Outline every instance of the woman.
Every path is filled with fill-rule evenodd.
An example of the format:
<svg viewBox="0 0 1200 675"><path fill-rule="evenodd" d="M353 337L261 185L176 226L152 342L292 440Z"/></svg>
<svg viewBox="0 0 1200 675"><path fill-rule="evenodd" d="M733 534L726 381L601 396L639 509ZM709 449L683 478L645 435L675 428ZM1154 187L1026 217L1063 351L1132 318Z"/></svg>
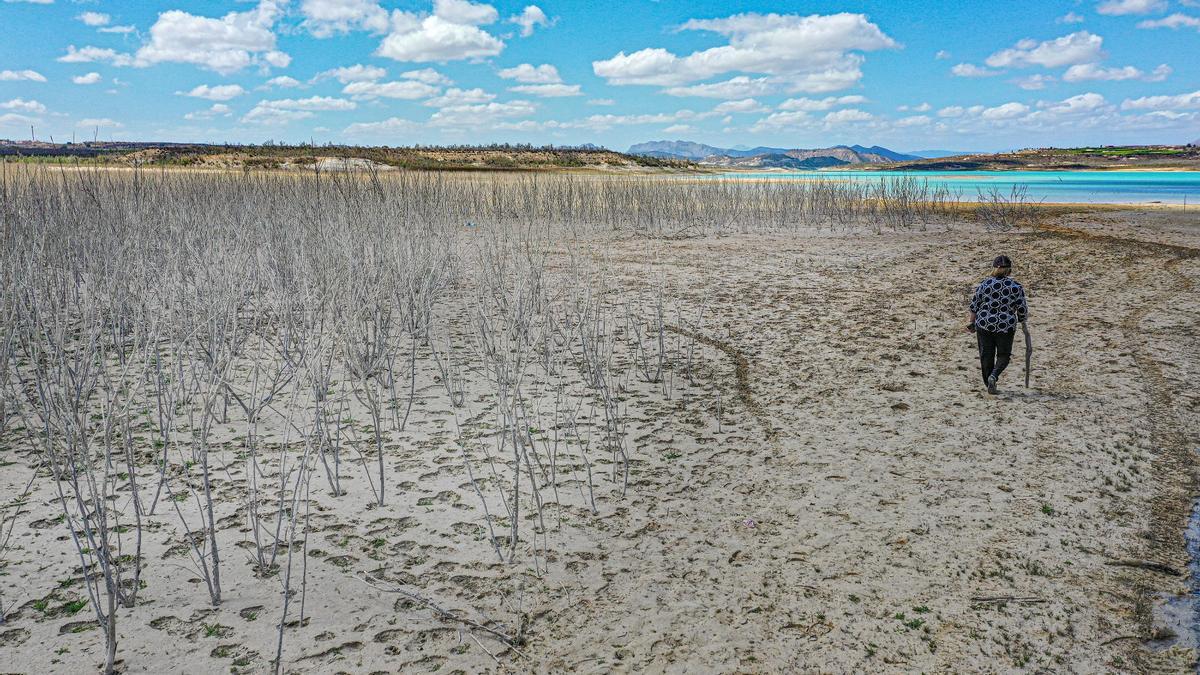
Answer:
<svg viewBox="0 0 1200 675"><path fill-rule="evenodd" d="M976 332L983 379L990 394L997 394L997 380L1009 363L1017 323L1026 321L1027 313L1026 297L1022 286L1010 277L1012 263L1009 257L1001 255L994 259L992 275L980 283L976 289L970 306L968 331Z"/></svg>

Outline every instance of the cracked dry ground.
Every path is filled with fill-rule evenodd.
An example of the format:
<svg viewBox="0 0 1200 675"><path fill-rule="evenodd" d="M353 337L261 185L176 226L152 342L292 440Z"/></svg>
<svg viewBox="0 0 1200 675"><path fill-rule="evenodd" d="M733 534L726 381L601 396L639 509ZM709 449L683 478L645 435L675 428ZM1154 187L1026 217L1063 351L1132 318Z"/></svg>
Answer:
<svg viewBox="0 0 1200 675"><path fill-rule="evenodd" d="M1193 376L1200 361L1198 293L1200 230L1167 211L1161 218L1123 214L1067 216L1038 231L990 235L961 225L945 231L896 234L741 235L673 241L625 241L598 247L630 289L660 280L682 317L668 316L680 333L696 333L700 376L668 402L641 387L627 393L636 458L627 496L604 491L595 517L564 491L564 517L551 528L549 572L537 579L528 562L496 564L453 440L454 418L439 410L436 385L426 382L417 405L427 423L390 445L399 495L381 513L357 476L342 499L314 498L307 623L288 627L287 672L1176 672L1191 669L1195 655L1183 649L1150 650L1150 605L1155 594L1181 592L1186 582L1160 570L1186 568L1182 529L1194 490L1192 449L1200 446L1200 401ZM122 620L122 656L129 672L262 672L270 669L280 590L248 574L247 554L229 543L226 601L218 610L206 607L168 518L148 535L152 565L179 570ZM97 662L99 634L65 611L73 590L52 581L70 573L71 553L47 509L17 531L43 558L9 572L32 593L0 635L0 662L33 672L83 668ZM989 397L977 379L973 337L962 331L968 294L995 253L1013 256L1029 297L1036 350L1031 389L1021 388L1023 351L1018 345L999 397ZM381 594L358 578L383 566L392 581L405 583L472 619L513 625L517 614L529 616L529 642L516 651L476 633L475 638L399 596ZM231 493L222 520L230 542L239 540L238 496ZM240 480L240 463L231 462L228 490Z"/></svg>

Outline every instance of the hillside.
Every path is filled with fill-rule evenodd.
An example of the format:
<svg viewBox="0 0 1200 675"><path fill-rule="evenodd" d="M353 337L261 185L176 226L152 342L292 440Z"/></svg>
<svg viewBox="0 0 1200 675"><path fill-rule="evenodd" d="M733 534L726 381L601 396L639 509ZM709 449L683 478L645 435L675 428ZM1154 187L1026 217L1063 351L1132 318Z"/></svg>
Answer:
<svg viewBox="0 0 1200 675"><path fill-rule="evenodd" d="M915 160L920 157L899 153L879 146L841 145L824 148L807 149L766 147L758 147L745 149L723 148L683 140L671 141L662 140L635 144L629 148L628 154L666 159L674 159L694 161L704 165L728 167L773 168L800 168L807 169L834 166L884 163Z"/></svg>
<svg viewBox="0 0 1200 675"><path fill-rule="evenodd" d="M584 170L620 172L694 170L696 165L686 159L625 154L592 145L569 147L519 145L376 147L335 145L318 146L269 144L257 145L230 145L135 142L95 142L58 144L26 141L19 142L0 140L0 156L27 161L51 161L68 158L81 163L120 166L154 166L220 169L267 169L290 170L319 169L325 171L357 169L470 170Z"/></svg>
<svg viewBox="0 0 1200 675"><path fill-rule="evenodd" d="M1005 153L982 153L895 162L887 164L874 164L854 167L867 170L940 171L978 170L1002 171L1007 170L1110 170L1133 169L1171 169L1200 170L1200 148L1194 144L1187 146L1116 146L1069 148L1048 148L1028 149Z"/></svg>

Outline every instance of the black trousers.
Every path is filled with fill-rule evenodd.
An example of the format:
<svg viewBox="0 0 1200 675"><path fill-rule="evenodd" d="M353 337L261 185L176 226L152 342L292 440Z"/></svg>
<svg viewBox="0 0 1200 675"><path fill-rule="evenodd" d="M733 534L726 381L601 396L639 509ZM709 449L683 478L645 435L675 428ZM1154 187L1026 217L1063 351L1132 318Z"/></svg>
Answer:
<svg viewBox="0 0 1200 675"><path fill-rule="evenodd" d="M979 329L976 330L982 375L985 382L994 371L998 379L1010 362L1015 331L1003 332L995 332Z"/></svg>

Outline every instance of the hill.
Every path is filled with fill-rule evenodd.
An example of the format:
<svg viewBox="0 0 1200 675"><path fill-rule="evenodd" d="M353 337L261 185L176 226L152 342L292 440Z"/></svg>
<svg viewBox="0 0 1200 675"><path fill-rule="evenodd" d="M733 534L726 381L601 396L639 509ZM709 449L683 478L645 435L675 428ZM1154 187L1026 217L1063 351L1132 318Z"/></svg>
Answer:
<svg viewBox="0 0 1200 675"><path fill-rule="evenodd" d="M673 141L661 140L635 144L629 148L628 154L666 159L676 159L694 161L704 165L734 167L773 168L820 168L834 166L882 163L915 160L920 157L896 152L879 146L843 145L811 149L765 147L743 148L724 148L688 141L679 140Z"/></svg>
<svg viewBox="0 0 1200 675"><path fill-rule="evenodd" d="M1004 153L979 153L895 162L888 164L873 164L855 167L868 170L938 171L981 170L1001 171L1006 170L1077 170L1172 169L1200 170L1200 146L1114 146L1067 148L1046 148L1026 149Z"/></svg>
<svg viewBox="0 0 1200 675"><path fill-rule="evenodd" d="M405 169L422 170L540 170L647 171L694 170L696 166L686 159L625 154L589 144L577 146L490 145L482 146L422 146L406 147L327 145L323 146L274 144L250 145L233 145L139 142L94 142L57 144L41 142L0 140L0 157L16 158L23 161L51 161L69 158L80 163L121 166L157 166L219 169L336 170L368 169L381 170Z"/></svg>

